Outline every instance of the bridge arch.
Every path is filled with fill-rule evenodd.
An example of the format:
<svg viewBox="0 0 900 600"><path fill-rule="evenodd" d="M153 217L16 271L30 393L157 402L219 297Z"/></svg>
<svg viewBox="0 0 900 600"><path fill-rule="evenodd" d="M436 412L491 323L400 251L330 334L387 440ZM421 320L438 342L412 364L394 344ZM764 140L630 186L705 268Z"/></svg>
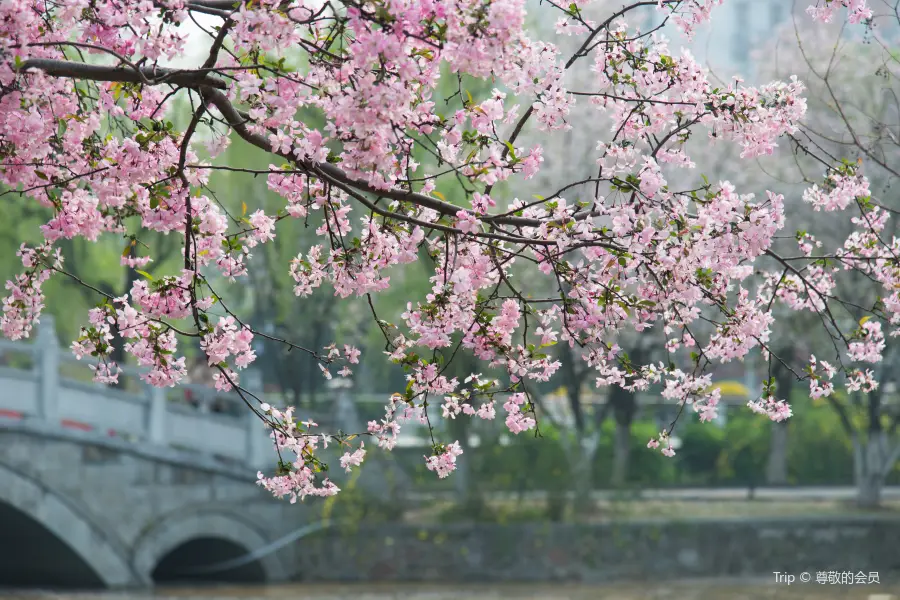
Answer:
<svg viewBox="0 0 900 600"><path fill-rule="evenodd" d="M196 567L198 572L203 571L203 567L236 558L264 548L271 541L255 527L244 519L232 513L222 512L195 512L177 515L164 519L142 535L135 545L133 564L141 579L148 582L170 574L177 575L177 569L169 568L177 563L184 564L187 575ZM254 578L255 570L263 581L282 581L288 578L289 573L282 561L278 551L265 554L249 564L243 564L235 569L229 569L230 574L236 576L235 580L248 582ZM210 572L209 579L217 579L217 573Z"/></svg>
<svg viewBox="0 0 900 600"><path fill-rule="evenodd" d="M20 538L14 545L2 544L15 553L16 564L8 563L9 569L17 569L19 576L26 576L29 569L40 569L39 574L46 577L44 584L55 584L54 577L60 577L59 585L120 587L135 584L137 579L126 558L126 553L109 533L100 528L81 512L76 504L59 495L30 476L0 464L0 520L9 518L9 523L0 522L0 528L5 535L21 536L36 543L49 543L51 553L57 542L55 554L48 556L48 548L36 549L35 558L40 563L28 564L32 553L23 547ZM54 565L60 572L54 573L49 565Z"/></svg>

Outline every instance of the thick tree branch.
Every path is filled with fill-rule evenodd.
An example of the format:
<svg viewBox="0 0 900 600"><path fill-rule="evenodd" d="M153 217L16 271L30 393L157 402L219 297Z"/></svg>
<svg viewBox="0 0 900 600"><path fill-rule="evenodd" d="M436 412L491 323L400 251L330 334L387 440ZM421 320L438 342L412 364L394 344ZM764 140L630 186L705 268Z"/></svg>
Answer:
<svg viewBox="0 0 900 600"><path fill-rule="evenodd" d="M52 59L28 59L16 70L22 72L32 69L38 69L51 76L97 81L131 83L148 83L151 85L165 83L188 87L205 86L219 90L227 89L226 83L206 72L197 72L188 70L141 66L134 69L126 67L94 65L72 61Z"/></svg>
<svg viewBox="0 0 900 600"><path fill-rule="evenodd" d="M22 64L18 70L39 69L48 75L98 81L159 84L166 83L200 89L209 102L215 106L241 138L263 150L276 154L294 162L310 172L317 170L333 181L380 197L407 202L432 209L443 215L452 217L463 208L416 192L395 189L383 190L361 181L353 179L337 166L329 163L323 163L313 166L290 155L274 152L270 143L264 136L250 131L246 124L248 119L236 109L221 90L227 89L226 83L205 71L181 70L151 67L128 68L92 65L78 62L52 59L29 59ZM496 216L486 215L481 220L499 226L524 227L538 227L546 221L541 219L505 215ZM579 221L597 216L594 211L574 215L573 220Z"/></svg>
<svg viewBox="0 0 900 600"><path fill-rule="evenodd" d="M318 172L336 183L385 198L412 203L434 210L443 215L451 217L464 208L419 193L403 190L383 190L361 181L352 179L338 167L329 163L310 164L304 161L299 161L291 155L274 151L271 144L264 136L250 131L246 124L248 119L238 111L223 93L215 90L203 90L206 97L221 113L227 122L238 134L241 138L263 150L276 154L297 164L309 172ZM492 224L519 227L538 227L546 221L540 219L510 216L486 216L481 219ZM574 220L583 220L597 215L593 212L576 215Z"/></svg>

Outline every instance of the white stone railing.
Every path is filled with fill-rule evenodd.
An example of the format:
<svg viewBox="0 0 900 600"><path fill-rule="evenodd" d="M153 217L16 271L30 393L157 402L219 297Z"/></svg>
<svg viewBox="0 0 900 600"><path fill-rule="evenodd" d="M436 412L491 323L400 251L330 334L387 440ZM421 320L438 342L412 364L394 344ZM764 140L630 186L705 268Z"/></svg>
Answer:
<svg viewBox="0 0 900 600"><path fill-rule="evenodd" d="M24 420L41 427L76 429L102 436L113 436L140 444L185 450L201 456L218 458L256 468L271 466L273 455L267 432L257 417L245 405L236 393L220 393L210 387L194 384L183 384L175 388L155 388L139 380L141 370L125 366L123 373L127 386L113 387L92 383L86 361L77 361L67 349L60 347L51 316L44 315L34 342L13 342L0 339L0 427ZM346 431L356 431L365 425L358 413L355 406L373 403L382 405L388 400L386 395L349 394L349 390L339 390L332 414L303 415L323 425L332 418ZM261 398L262 382L258 372L248 369L242 373L242 384ZM650 407L665 405L658 397L640 395L638 404ZM404 445L421 445L421 441L409 427L404 429ZM564 413L567 403L560 397L556 402ZM593 402L600 404L607 400L598 396Z"/></svg>
<svg viewBox="0 0 900 600"><path fill-rule="evenodd" d="M77 429L103 436L116 436L136 443L175 448L260 468L272 462L272 451L265 427L235 393L222 393L202 385L187 384L172 388L156 388L139 381L140 369L125 368L123 373L130 381L125 390L91 382L89 369L83 361L78 361L58 343L52 317L44 315L34 343L0 340L0 422L27 421L44 424L49 428ZM254 391L263 389L259 373L248 369L242 373L242 385Z"/></svg>

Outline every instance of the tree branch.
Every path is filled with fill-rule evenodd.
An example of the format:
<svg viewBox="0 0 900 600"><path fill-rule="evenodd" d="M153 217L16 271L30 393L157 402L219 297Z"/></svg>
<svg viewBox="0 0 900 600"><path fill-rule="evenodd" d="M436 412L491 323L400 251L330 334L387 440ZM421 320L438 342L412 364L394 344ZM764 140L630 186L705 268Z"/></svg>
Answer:
<svg viewBox="0 0 900 600"><path fill-rule="evenodd" d="M270 152L295 163L308 172L313 173L317 171L328 177L331 181L385 198L413 203L417 205L432 209L446 216L455 216L462 207L411 191L401 190L383 190L361 181L352 179L338 167L329 163L320 163L313 165L288 154L274 151L271 144L264 136L250 131L246 124L247 118L238 111L223 93L216 90L202 90L207 98L219 111L228 123L238 134L241 138L263 150ZM506 225L516 227L538 227L546 221L540 219L510 216L489 216L482 217L483 221L498 225ZM574 220L582 220L595 216L594 212L575 215Z"/></svg>
<svg viewBox="0 0 900 600"><path fill-rule="evenodd" d="M52 59L27 59L16 71L22 72L32 69L38 69L51 76L73 78L87 80L111 82L160 84L165 83L188 87L205 86L222 91L227 87L225 82L205 72L197 72L190 70L140 66L134 69L118 66L106 66L89 64L72 61Z"/></svg>

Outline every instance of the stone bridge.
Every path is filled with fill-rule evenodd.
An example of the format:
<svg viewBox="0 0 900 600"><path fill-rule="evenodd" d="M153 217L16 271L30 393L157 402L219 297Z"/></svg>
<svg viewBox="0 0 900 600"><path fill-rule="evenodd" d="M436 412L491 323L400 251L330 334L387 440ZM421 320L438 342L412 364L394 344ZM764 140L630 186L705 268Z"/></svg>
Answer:
<svg viewBox="0 0 900 600"><path fill-rule="evenodd" d="M254 483L258 469L272 466L274 458L265 429L249 410L241 410L238 398L198 386L186 386L192 402L185 402L185 390L163 390L142 385L133 374L124 390L90 383L87 369L58 344L51 320L45 317L34 344L0 342L0 530L0 586L83 587L126 587L189 579L213 563L233 565L204 578L225 581L259 582L284 580L296 576L293 543L273 552L261 552L313 518L308 507L275 500ZM255 551L260 558L246 560Z"/></svg>

